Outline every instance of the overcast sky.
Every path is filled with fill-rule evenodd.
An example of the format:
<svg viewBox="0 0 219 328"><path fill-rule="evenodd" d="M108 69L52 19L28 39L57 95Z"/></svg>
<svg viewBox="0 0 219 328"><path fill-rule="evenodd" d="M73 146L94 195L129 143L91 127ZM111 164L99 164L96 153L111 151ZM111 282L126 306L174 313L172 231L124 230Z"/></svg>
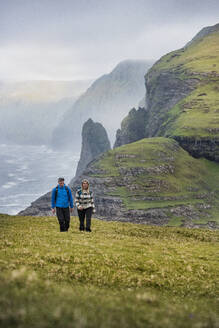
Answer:
<svg viewBox="0 0 219 328"><path fill-rule="evenodd" d="M93 79L112 70L117 63L125 59L158 59L166 53L181 47L186 43L203 27L219 23L219 0L213 0L71 0L0 0L0 79L49 79L60 80Z"/></svg>

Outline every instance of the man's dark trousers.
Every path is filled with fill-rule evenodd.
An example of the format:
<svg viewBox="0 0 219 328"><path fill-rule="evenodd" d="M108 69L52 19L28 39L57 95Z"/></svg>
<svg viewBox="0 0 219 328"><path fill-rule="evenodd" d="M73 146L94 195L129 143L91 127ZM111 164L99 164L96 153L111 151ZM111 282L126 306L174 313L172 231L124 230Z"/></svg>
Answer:
<svg viewBox="0 0 219 328"><path fill-rule="evenodd" d="M60 231L68 231L70 223L70 212L69 207L66 208L56 207L56 213L60 226Z"/></svg>
<svg viewBox="0 0 219 328"><path fill-rule="evenodd" d="M91 224L91 219L93 208L91 207L88 208L80 210L78 210L78 214L80 222L80 228L79 228L82 232L84 229L84 225L85 215L86 217L86 231L90 231L91 229L90 230Z"/></svg>

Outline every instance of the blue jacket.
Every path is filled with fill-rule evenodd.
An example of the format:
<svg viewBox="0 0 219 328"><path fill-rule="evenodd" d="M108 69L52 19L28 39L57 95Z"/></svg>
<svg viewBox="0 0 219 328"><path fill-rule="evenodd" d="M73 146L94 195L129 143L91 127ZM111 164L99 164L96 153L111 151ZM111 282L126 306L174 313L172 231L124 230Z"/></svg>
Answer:
<svg viewBox="0 0 219 328"><path fill-rule="evenodd" d="M69 191L69 196L68 198L68 194L65 188L65 184L63 187L60 187L58 184L58 190L56 200L55 202L56 187L52 189L51 207L53 208L57 207L66 208L70 206L72 209L73 207L73 199L72 195L71 190L67 185L67 187Z"/></svg>

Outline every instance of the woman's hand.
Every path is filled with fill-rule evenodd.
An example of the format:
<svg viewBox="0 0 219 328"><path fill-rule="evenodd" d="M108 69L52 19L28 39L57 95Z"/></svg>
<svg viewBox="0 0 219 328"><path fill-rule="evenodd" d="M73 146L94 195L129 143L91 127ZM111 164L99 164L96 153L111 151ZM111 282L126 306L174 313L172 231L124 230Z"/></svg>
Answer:
<svg viewBox="0 0 219 328"><path fill-rule="evenodd" d="M81 205L79 205L78 208L78 210L83 210L83 206Z"/></svg>

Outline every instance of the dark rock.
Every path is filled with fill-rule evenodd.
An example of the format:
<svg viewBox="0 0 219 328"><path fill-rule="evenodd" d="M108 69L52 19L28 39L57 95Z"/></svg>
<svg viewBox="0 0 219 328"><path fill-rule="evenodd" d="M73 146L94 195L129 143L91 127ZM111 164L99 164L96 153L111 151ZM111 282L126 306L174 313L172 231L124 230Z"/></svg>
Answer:
<svg viewBox="0 0 219 328"><path fill-rule="evenodd" d="M19 212L18 215L25 216L52 216L51 207L51 192L49 192L38 198L38 199L31 203L31 205L25 209Z"/></svg>
<svg viewBox="0 0 219 328"><path fill-rule="evenodd" d="M118 129L116 135L116 140L114 146L114 148L118 147L122 145L137 141L144 138L145 136L145 128L147 121L147 117L148 119L147 111L143 108L139 108L137 111L135 108L131 109L128 115L123 120L121 124L121 129Z"/></svg>
<svg viewBox="0 0 219 328"><path fill-rule="evenodd" d="M174 139L178 141L182 148L183 148L190 153L193 157L197 158L204 157L210 160L214 161L219 162L219 138L214 138L204 137L200 138L196 137L192 137L174 136Z"/></svg>
<svg viewBox="0 0 219 328"><path fill-rule="evenodd" d="M166 119L166 115L171 108L175 105L182 99L188 95L196 86L200 79L189 78L191 79L180 79L180 73L177 73L169 71L151 71L145 76L146 94L147 94L146 101L146 109L148 113L148 117L146 125L146 137L153 137L158 135L162 135L162 130L161 128Z"/></svg>
<svg viewBox="0 0 219 328"><path fill-rule="evenodd" d="M91 161L96 157L102 153L111 149L109 140L107 134L107 133L103 126L99 123L94 123L92 119L90 119L84 123L82 130L82 146L81 153L76 172L76 176L80 175L90 161Z"/></svg>

